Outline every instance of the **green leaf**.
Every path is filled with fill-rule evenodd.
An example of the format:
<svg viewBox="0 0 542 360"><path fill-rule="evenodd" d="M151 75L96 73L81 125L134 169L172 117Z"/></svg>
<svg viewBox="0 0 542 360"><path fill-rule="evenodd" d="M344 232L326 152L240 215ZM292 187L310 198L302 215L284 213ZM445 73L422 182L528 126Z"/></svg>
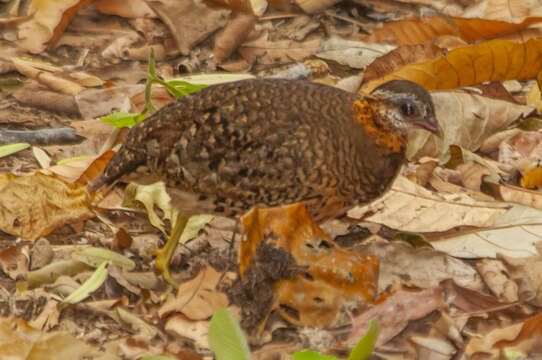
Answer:
<svg viewBox="0 0 542 360"><path fill-rule="evenodd" d="M119 266L125 270L129 271L135 269L135 262L123 255L113 251L103 248L92 247L88 247L72 255L72 258L76 260L84 263L90 266L97 267L106 261Z"/></svg>
<svg viewBox="0 0 542 360"><path fill-rule="evenodd" d="M74 304L79 302L83 300L87 297L93 292L101 286L106 279L108 275L108 271L105 267L110 263L107 261L103 261L100 265L86 281L77 289L64 299L60 306L61 309L67 304Z"/></svg>
<svg viewBox="0 0 542 360"><path fill-rule="evenodd" d="M12 144L1 145L0 148L0 158L3 157L7 156L12 154L30 147L30 144L26 143L10 143Z"/></svg>
<svg viewBox="0 0 542 360"><path fill-rule="evenodd" d="M82 155L84 156L80 156L68 158L62 159L57 161L56 164L59 165L70 163L75 161L87 159L93 157L93 155Z"/></svg>
<svg viewBox="0 0 542 360"><path fill-rule="evenodd" d="M367 358L371 354L377 338L379 331L379 323L376 318L372 318L369 322L368 330L366 334L361 338L349 355L348 360L363 360Z"/></svg>
<svg viewBox="0 0 542 360"><path fill-rule="evenodd" d="M296 360L339 360L341 359L331 356L324 355L312 350L305 350L303 351L297 352L293 354L293 359Z"/></svg>
<svg viewBox="0 0 542 360"><path fill-rule="evenodd" d="M209 340L211 348L214 351L216 360L251 360L251 355L248 345L242 331L237 322L229 312L227 309L222 309L215 312L211 319L209 330Z"/></svg>
<svg viewBox="0 0 542 360"><path fill-rule="evenodd" d="M131 127L137 124L146 119L147 115L145 114L136 114L120 112L115 112L107 116L104 116L100 118L103 122L113 125L117 127Z"/></svg>

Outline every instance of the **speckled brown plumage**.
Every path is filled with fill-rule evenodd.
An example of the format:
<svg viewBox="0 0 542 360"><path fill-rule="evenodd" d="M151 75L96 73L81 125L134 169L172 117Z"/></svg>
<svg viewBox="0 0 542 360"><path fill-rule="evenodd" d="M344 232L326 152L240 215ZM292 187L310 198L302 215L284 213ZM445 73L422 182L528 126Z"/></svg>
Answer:
<svg viewBox="0 0 542 360"><path fill-rule="evenodd" d="M396 176L403 162L406 143L406 129L413 124L434 131L438 130L430 97L423 88L413 83L404 81L385 83L370 96L364 97L332 87L304 81L270 80L246 80L212 86L182 98L163 108L143 122L131 129L125 143L113 158L94 188L111 183L120 178L141 183L150 183L160 180L164 181L175 205L185 214L214 213L232 216L238 215L254 206L275 206L303 201L312 215L317 221L340 215L353 205L370 202L384 193Z"/></svg>

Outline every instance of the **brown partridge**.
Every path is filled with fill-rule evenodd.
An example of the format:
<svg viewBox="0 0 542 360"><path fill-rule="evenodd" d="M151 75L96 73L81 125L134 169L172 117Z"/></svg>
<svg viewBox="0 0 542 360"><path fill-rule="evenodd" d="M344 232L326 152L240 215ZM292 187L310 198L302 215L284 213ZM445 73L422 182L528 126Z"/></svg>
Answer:
<svg viewBox="0 0 542 360"><path fill-rule="evenodd" d="M430 95L424 88L413 82L396 80L385 83L365 97L328 86L305 81L266 79L262 80L247 80L211 86L192 94L185 96L163 108L141 123L131 129L124 144L112 159L93 189L120 179L145 184L164 181L172 202L184 216L176 230L182 231L189 215L204 213L238 216L255 206L266 207L302 202L316 221L338 217L355 205L367 203L381 196L389 187L404 163L408 128L418 126L433 132L440 132ZM169 240L167 254L159 254L157 261L163 267L169 263L175 245Z"/></svg>

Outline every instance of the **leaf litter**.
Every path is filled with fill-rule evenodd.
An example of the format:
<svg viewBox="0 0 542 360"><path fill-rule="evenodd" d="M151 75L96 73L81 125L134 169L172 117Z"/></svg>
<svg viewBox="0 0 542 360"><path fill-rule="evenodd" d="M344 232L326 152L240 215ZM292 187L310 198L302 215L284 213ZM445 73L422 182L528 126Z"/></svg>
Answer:
<svg viewBox="0 0 542 360"><path fill-rule="evenodd" d="M228 321L241 323L254 357L289 354L307 348L339 356L348 352L366 332L370 319L378 317L380 328L372 354L385 357L400 350L405 358L451 358L456 354L518 357L541 352L533 336L539 329L541 212L539 134L534 120L540 120L540 91L536 81L542 62L539 50L541 9L521 0L508 1L488 0L471 5L442 0L407 6L371 2L371 7L321 1L295 2L308 14L296 15L290 5L273 2L227 3L256 13L235 18L231 9L198 4L138 1L132 9L123 2L60 1L53 4L33 0L27 10L15 4L0 24L7 47L1 51L0 75L15 71L18 81L0 81L0 89L14 99L0 102L0 113L13 129L38 131L44 127L74 126L83 144L52 144L28 149L26 145L10 144L0 161L0 222L1 238L0 331L5 342L0 349L0 358L43 358L51 346L58 350L55 357L134 358L156 355L203 357L220 351L213 338L211 316L228 308L233 317ZM383 78L403 78L418 81L430 89L454 89L432 93L445 140L418 133L409 150L410 162L387 195L370 205L350 211L351 219L341 219L350 247L345 251L306 218L298 228L289 223L304 218L302 210L258 213L242 238L238 224L218 218L198 217L174 257L172 266L182 285L176 293L155 274L151 250L164 240L175 218L160 186L134 191L118 183L103 200L88 192L88 186L105 166L112 153L103 152L122 140L123 132L92 118L117 110L134 114L145 108L142 65L154 48L157 59L156 74L167 80L208 84L256 75L285 74L299 62L312 80L334 85L345 78L363 93ZM164 90L154 86L149 97L160 107L174 99ZM402 242L396 233L415 232L423 247ZM355 292L347 287L360 274L371 274ZM447 16L412 17L431 7ZM307 244L318 250L306 259L300 249ZM288 237L308 229L317 237ZM223 74L218 70L241 69L251 73ZM509 80L473 89L480 82ZM202 22L198 28L189 12ZM322 275L331 268L335 275ZM326 9L318 15L311 9ZM43 54L48 62L36 60Z"/></svg>

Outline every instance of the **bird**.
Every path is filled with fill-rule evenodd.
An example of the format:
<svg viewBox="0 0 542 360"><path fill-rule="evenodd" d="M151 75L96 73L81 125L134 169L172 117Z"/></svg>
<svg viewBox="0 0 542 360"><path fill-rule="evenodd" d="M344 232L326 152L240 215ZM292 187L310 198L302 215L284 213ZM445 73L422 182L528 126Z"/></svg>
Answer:
<svg viewBox="0 0 542 360"><path fill-rule="evenodd" d="M190 215L206 213L237 218L253 207L272 207L303 202L311 217L317 223L344 215L350 208L372 202L388 190L404 162L408 130L416 126L441 135L430 94L419 84L406 80L393 80L380 85L370 94L364 96L334 87L304 80L268 79L249 79L214 85L182 97L160 109L142 122L131 128L124 143L112 158L93 187L93 191L119 181L147 184L163 181L173 204L181 214L166 245L157 252L156 263L167 282L174 283L169 272L169 265L180 235Z"/></svg>

